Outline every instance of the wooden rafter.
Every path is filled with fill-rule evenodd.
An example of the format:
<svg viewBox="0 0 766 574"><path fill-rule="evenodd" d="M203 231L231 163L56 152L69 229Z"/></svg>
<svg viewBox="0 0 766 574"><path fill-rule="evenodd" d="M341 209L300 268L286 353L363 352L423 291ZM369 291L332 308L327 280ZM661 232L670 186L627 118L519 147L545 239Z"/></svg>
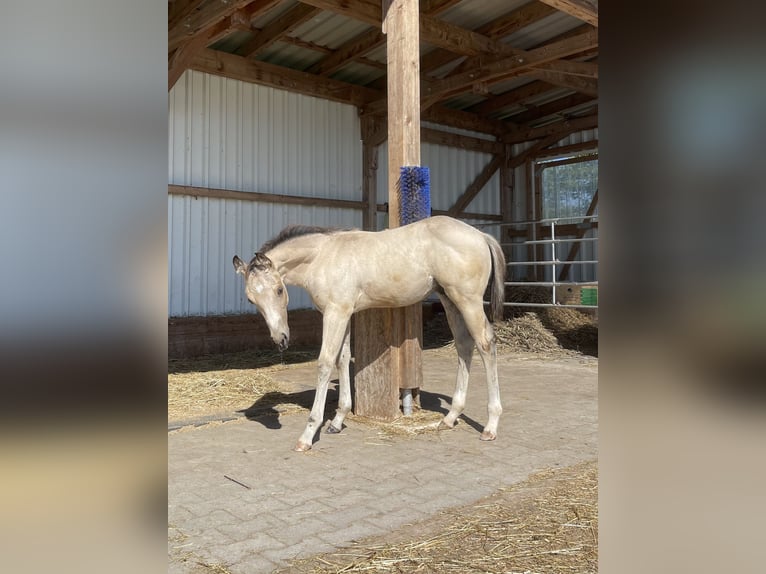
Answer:
<svg viewBox="0 0 766 574"><path fill-rule="evenodd" d="M377 26L358 35L338 48L330 55L311 66L305 71L324 76L328 76L350 62L358 60L371 51L384 45L386 40L385 36ZM424 0L420 6L421 14L429 16L435 16L462 0Z"/></svg>
<svg viewBox="0 0 766 574"><path fill-rule="evenodd" d="M283 37L321 12L318 8L299 3L277 18L262 29L250 40L241 46L235 53L244 57L253 58L259 53Z"/></svg>
<svg viewBox="0 0 766 574"><path fill-rule="evenodd" d="M381 46L385 43L385 37L380 30L375 29L363 32L324 58L308 68L307 72L324 76L328 76L354 59L361 57L373 50Z"/></svg>
<svg viewBox="0 0 766 574"><path fill-rule="evenodd" d="M261 13L272 8L278 4L280 0L234 0L226 3L220 2L214 2L200 3L197 9L168 29L168 48L169 52L179 47L184 42L214 26L246 6L250 5L251 14Z"/></svg>
<svg viewBox="0 0 766 574"><path fill-rule="evenodd" d="M380 96L380 92L365 87L316 76L303 72L210 49L203 49L190 64L189 68L212 74L265 85L361 107Z"/></svg>
<svg viewBox="0 0 766 574"><path fill-rule="evenodd" d="M534 23L556 12L553 8L538 2L531 2L504 15L477 29L476 32L497 40L516 32L524 27ZM426 74L455 60L457 55L447 50L435 50L423 57ZM475 65L475 60L468 58L452 72L463 72L470 66Z"/></svg>
<svg viewBox="0 0 766 574"><path fill-rule="evenodd" d="M532 69L524 72L525 76L531 77L556 86L572 89L590 96L595 97L598 95L598 83L596 79L570 75L559 72L537 69Z"/></svg>
<svg viewBox="0 0 766 574"><path fill-rule="evenodd" d="M532 66L547 63L577 53L594 46L598 45L597 33L592 32L586 33L529 51L518 50L515 55L492 62L476 70L467 71L457 75L433 83L428 94L425 98L423 104L427 107L445 98L463 91L479 82L487 84L503 81L518 75Z"/></svg>
<svg viewBox="0 0 766 574"><path fill-rule="evenodd" d="M577 18L595 27L598 27L598 9L596 5L586 0L539 0L542 2L576 18Z"/></svg>
<svg viewBox="0 0 766 574"><path fill-rule="evenodd" d="M592 97L584 94L574 93L539 106L528 106L527 110L523 112L509 116L507 119L519 125L526 125L551 115L555 114L559 114L569 109L591 102L596 102Z"/></svg>
<svg viewBox="0 0 766 574"><path fill-rule="evenodd" d="M598 97L598 63L584 60L598 52L597 28L585 23L522 51L507 42L509 36L559 11L569 13L567 9L550 2L532 1L497 17L472 31L440 19L440 14L466 0L421 0L419 6L419 32L421 43L436 47L421 58L421 120L515 139L527 135L532 127L560 116L563 121L582 121L582 118L567 118L566 110L576 108L582 113L584 105ZM386 42L381 30L383 13L381 0L300 0L259 30L251 22L285 0L170 0L169 5L169 87L188 66L207 72L355 105L362 115L377 115L380 119L387 114L385 75L363 86L353 80L337 81L331 76L351 62L358 62L386 72L386 63L371 60L365 56ZM324 9L367 24L372 27L334 50L295 36L295 29ZM303 72L285 65L266 64L255 59L265 48L281 40L326 55ZM250 40L233 49L237 56L207 48L235 30L245 30L252 33ZM499 93L495 86L516 77L527 77L534 80L506 93ZM486 96L483 102L464 108L463 99L441 105L441 101L471 93ZM429 76L429 67L453 62L453 70L442 79ZM546 102L545 94L557 87L576 92ZM539 97L546 104L534 106L525 103ZM553 128L546 125L537 133L549 133ZM444 141L444 136L431 135L435 139Z"/></svg>
<svg viewBox="0 0 766 574"><path fill-rule="evenodd" d="M598 125L598 118L596 114L574 119L569 119L562 121L535 128L517 128L507 133L503 139L506 143L519 143L558 134L568 130L569 132L592 129Z"/></svg>

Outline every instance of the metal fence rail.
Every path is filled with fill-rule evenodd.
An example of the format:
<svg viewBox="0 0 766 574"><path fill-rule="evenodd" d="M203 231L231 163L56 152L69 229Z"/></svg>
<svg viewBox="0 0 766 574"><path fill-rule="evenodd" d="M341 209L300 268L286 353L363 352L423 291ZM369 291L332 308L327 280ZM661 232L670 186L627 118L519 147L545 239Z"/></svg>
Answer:
<svg viewBox="0 0 766 574"><path fill-rule="evenodd" d="M536 221L528 221L505 223L494 223L478 224L477 227L488 227L531 226L531 239L512 243L502 242L501 246L515 249L526 246L542 246L549 245L551 252L549 259L537 261L537 249L532 249L533 257L532 261L512 261L507 263L507 267L549 267L551 271L551 281L505 281L505 287L535 286L551 288L551 302L529 302L507 301L504 306L513 307L551 307L585 309L597 309L599 304L586 304L558 303L557 298L557 289L598 285L598 281L558 281L557 276L557 267L577 265L598 265L598 259L576 260L559 260L556 251L557 246L563 244L591 243L597 246L599 237L570 237L564 238L556 236L556 225L565 225L567 221L598 221L598 215L543 219ZM540 224L550 228L550 239L537 239L537 228Z"/></svg>

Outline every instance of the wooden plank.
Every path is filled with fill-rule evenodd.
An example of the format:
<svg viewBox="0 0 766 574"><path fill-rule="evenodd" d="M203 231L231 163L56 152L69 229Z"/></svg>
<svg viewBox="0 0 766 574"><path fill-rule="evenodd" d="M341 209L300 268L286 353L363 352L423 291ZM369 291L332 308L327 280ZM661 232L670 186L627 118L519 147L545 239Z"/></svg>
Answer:
<svg viewBox="0 0 766 574"><path fill-rule="evenodd" d="M465 110L482 116L491 114L503 108L507 108L522 103L527 100L550 91L554 88L551 84L541 81L533 81L520 87L490 98Z"/></svg>
<svg viewBox="0 0 766 574"><path fill-rule="evenodd" d="M558 114L572 108L591 102L595 105L596 101L592 96L576 93L552 101L539 106L529 106L526 111L509 116L506 119L520 125L524 125L554 114Z"/></svg>
<svg viewBox="0 0 766 574"><path fill-rule="evenodd" d="M556 72L565 75L571 75L594 79L598 79L598 64L591 62L581 62L566 60L558 60L539 66L534 66L530 69L537 70L542 70L552 72Z"/></svg>
<svg viewBox="0 0 766 574"><path fill-rule="evenodd" d="M253 58L265 49L277 41L283 36L288 34L295 29L320 13L321 9L303 4L299 3L277 18L266 26L252 38L241 46L236 52L236 54L247 58Z"/></svg>
<svg viewBox="0 0 766 574"><path fill-rule="evenodd" d="M363 87L328 78L323 78L303 72L222 52L204 48L190 63L189 68L208 73L255 83L361 107L381 96L380 92Z"/></svg>
<svg viewBox="0 0 766 574"><path fill-rule="evenodd" d="M501 153L504 147L502 142L487 140L429 128L421 128L421 140L425 142L453 147L465 150L496 154Z"/></svg>
<svg viewBox="0 0 766 574"><path fill-rule="evenodd" d="M230 23L228 19L224 19L218 23L193 37L175 50L169 59L168 72L168 91L170 91L180 77L190 64L193 59L204 49L209 45L224 36L230 29Z"/></svg>
<svg viewBox="0 0 766 574"><path fill-rule="evenodd" d="M558 156L564 154L589 150L598 150L598 139L568 145L548 148L537 155L536 159Z"/></svg>
<svg viewBox="0 0 766 574"><path fill-rule="evenodd" d="M377 230L377 189L376 185L378 162L378 145L374 140L378 127L376 118L369 116L361 118L361 125L363 149L363 185L362 190L363 196L362 200L363 206L363 229L373 231Z"/></svg>
<svg viewBox="0 0 766 574"><path fill-rule="evenodd" d="M180 46L183 42L215 25L246 6L251 17L269 10L278 4L281 0L234 0L226 2L209 2L201 4L198 9L190 14L168 30L168 51L170 52Z"/></svg>
<svg viewBox="0 0 766 574"><path fill-rule="evenodd" d="M569 133L576 131L595 128L598 124L598 115L591 115L589 116L549 124L542 127L532 128L515 129L507 133L503 139L508 143L519 143L553 135L559 135L565 131ZM561 140L564 136L557 138Z"/></svg>
<svg viewBox="0 0 766 574"><path fill-rule="evenodd" d="M541 69L530 69L522 74L550 84L574 90L592 97L598 97L598 81L590 78L579 77Z"/></svg>
<svg viewBox="0 0 766 574"><path fill-rule="evenodd" d="M458 94L475 84L480 82L488 84L504 81L519 74L533 66L560 59L598 45L598 36L593 30L577 36L569 38L528 51L518 51L515 55L488 63L477 69L468 71L437 81L433 82L423 100L423 105L427 107L452 95Z"/></svg>
<svg viewBox="0 0 766 574"><path fill-rule="evenodd" d="M385 43L385 37L379 29L374 29L362 33L340 47L329 55L308 68L306 72L323 76L328 76L349 62L366 54Z"/></svg>
<svg viewBox="0 0 766 574"><path fill-rule="evenodd" d="M449 210L449 215L454 217L460 214L471 202L478 194L503 163L503 154L496 154L492 159L478 175L470 185L466 189L462 195L458 198L453 206Z"/></svg>
<svg viewBox="0 0 766 574"><path fill-rule="evenodd" d="M519 8L512 10L504 15L475 30L477 33L497 39L507 36L553 13L554 9L538 2L532 2ZM422 70L426 74L451 62L460 56L451 51L443 49L436 49L423 57L421 64Z"/></svg>
<svg viewBox="0 0 766 574"><path fill-rule="evenodd" d="M363 209L364 205L361 201L346 200L278 194L249 191L241 191L190 186L184 186L168 184L168 195L185 195L199 197L205 197L221 199L229 199L293 205L321 206L345 209Z"/></svg>
<svg viewBox="0 0 766 574"><path fill-rule="evenodd" d="M598 10L597 6L586 0L539 0L542 2L563 12L581 20L595 27L598 27Z"/></svg>
<svg viewBox="0 0 766 574"><path fill-rule="evenodd" d="M377 27L364 32L342 45L329 56L309 67L306 71L312 73L324 76L328 76L342 67L352 61L360 61L365 54L385 44L385 37ZM421 13L427 15L436 15L463 0L425 0L420 5Z"/></svg>

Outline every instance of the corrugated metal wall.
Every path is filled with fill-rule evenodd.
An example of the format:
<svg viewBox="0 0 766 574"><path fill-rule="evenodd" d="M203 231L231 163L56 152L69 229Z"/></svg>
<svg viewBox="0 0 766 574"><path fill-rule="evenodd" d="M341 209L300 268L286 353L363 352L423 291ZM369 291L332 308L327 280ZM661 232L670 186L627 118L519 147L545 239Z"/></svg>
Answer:
<svg viewBox="0 0 766 574"><path fill-rule="evenodd" d="M316 197L361 200L362 162L359 121L356 108L258 85L187 71L169 94L169 180L171 184ZM231 262L234 253L248 259L257 248L287 225L295 223L340 227L362 227L362 211L323 207L283 205L244 201L168 195L169 314L173 316L214 315L255 311L244 296L241 276L235 275ZM290 308L311 307L311 300L302 289L290 288Z"/></svg>
<svg viewBox="0 0 766 574"><path fill-rule="evenodd" d="M355 107L188 70L169 93L169 184L361 201L362 195L362 150L359 120ZM362 227L362 212L357 210L168 195L169 315L174 316L215 315L256 311L244 296L241 277L235 274L231 262L234 253L248 259L258 247L288 224L298 223L337 227ZM430 168L432 208L447 211L492 158L491 154L468 151L424 142L421 152L421 164ZM499 175L495 174L465 211L492 214L500 214ZM525 193L520 192L527 183L524 166L514 172L514 219L526 219ZM377 177L378 203L388 201L387 147L384 143L379 150ZM311 300L303 290L290 287L290 309L312 307ZM594 129L567 137L559 145L567 145L598 138ZM595 259L595 253L589 246L582 251L580 258ZM485 135L438 127L479 138ZM485 231L498 235L499 227L483 227ZM589 273L578 279L591 280L596 276ZM384 216L379 214L379 228L384 227ZM514 155L525 149L515 145Z"/></svg>

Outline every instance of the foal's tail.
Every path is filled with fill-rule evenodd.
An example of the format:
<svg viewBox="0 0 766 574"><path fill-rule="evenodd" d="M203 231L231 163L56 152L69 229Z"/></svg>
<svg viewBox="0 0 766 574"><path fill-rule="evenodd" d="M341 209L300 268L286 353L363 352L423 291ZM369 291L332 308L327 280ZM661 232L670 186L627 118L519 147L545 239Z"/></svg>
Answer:
<svg viewBox="0 0 766 574"><path fill-rule="evenodd" d="M489 285L490 293L490 321L494 322L503 320L504 311L505 289L506 261L502 248L497 240L491 236L485 233L485 240L490 250L492 258L492 272Z"/></svg>

